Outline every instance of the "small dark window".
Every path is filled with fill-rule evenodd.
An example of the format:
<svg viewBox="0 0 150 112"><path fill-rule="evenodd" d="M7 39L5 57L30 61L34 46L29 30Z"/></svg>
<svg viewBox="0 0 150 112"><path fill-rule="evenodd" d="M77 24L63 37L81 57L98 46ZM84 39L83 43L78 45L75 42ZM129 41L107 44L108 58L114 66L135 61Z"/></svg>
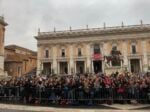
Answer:
<svg viewBox="0 0 150 112"><path fill-rule="evenodd" d="M78 56L81 56L82 55L81 48L78 48Z"/></svg>
<svg viewBox="0 0 150 112"><path fill-rule="evenodd" d="M114 51L117 51L117 46L116 45L112 47L113 52Z"/></svg>
<svg viewBox="0 0 150 112"><path fill-rule="evenodd" d="M94 54L99 54L100 52L100 45L99 44L95 44L94 47Z"/></svg>
<svg viewBox="0 0 150 112"><path fill-rule="evenodd" d="M136 46L134 45L132 45L132 53L135 54L136 52Z"/></svg>
<svg viewBox="0 0 150 112"><path fill-rule="evenodd" d="M63 56L61 57L65 57L65 49L62 49L61 55Z"/></svg>
<svg viewBox="0 0 150 112"><path fill-rule="evenodd" d="M45 57L48 58L49 56L49 50L46 50L45 53Z"/></svg>

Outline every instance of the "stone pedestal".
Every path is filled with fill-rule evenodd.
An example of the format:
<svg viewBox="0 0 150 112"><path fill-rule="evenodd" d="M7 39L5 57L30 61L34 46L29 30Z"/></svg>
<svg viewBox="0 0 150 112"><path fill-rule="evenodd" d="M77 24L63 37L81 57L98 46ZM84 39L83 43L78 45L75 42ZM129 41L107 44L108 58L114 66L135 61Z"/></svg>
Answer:
<svg viewBox="0 0 150 112"><path fill-rule="evenodd" d="M105 68L105 71L106 75L111 75L111 74L116 72L123 73L125 71L120 67L107 67L109 68Z"/></svg>

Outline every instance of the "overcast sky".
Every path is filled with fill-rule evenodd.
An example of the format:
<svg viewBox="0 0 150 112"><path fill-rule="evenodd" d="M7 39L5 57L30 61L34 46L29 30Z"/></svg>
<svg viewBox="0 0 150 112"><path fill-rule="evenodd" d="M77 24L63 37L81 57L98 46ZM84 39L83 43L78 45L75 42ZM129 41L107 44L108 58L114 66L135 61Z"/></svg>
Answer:
<svg viewBox="0 0 150 112"><path fill-rule="evenodd" d="M139 24L139 21L142 19L145 24L149 24L150 22L150 0L0 0L0 15L4 15L5 16L5 20L7 21L9 25L7 26L5 43L6 45L11 44L15 44L34 50L38 49L36 48L37 44L35 39L34 38L37 34L38 28L40 28L42 32L43 31L53 31L53 27L56 27L56 30L68 30L70 25L74 29L85 28L87 23L90 27L101 27L103 26L103 22L106 22L106 26L116 26L121 25L122 20L123 21L125 25Z"/></svg>

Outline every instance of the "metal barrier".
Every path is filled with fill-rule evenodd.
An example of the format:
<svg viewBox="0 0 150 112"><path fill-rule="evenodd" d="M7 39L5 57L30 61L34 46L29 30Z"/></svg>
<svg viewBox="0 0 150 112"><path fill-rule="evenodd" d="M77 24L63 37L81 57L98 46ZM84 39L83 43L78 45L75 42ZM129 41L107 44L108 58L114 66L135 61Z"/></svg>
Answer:
<svg viewBox="0 0 150 112"><path fill-rule="evenodd" d="M72 88L64 87L63 89L61 88L52 88L38 87L34 86L36 87L0 87L0 102L16 103L20 103L41 104L88 104L86 105L94 104L98 104L103 102L112 104L113 103L130 103L133 101L135 101L139 103L150 103L150 94L148 90L149 89L142 88L144 89L134 87L124 88Z"/></svg>

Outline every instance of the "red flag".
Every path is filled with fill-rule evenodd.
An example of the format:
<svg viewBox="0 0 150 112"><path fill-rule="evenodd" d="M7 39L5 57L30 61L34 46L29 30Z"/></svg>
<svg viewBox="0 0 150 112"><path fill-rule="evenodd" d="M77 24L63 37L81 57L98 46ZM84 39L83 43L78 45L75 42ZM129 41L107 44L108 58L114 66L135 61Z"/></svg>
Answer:
<svg viewBox="0 0 150 112"><path fill-rule="evenodd" d="M102 58L101 54L93 54L93 58L94 60L98 60Z"/></svg>

